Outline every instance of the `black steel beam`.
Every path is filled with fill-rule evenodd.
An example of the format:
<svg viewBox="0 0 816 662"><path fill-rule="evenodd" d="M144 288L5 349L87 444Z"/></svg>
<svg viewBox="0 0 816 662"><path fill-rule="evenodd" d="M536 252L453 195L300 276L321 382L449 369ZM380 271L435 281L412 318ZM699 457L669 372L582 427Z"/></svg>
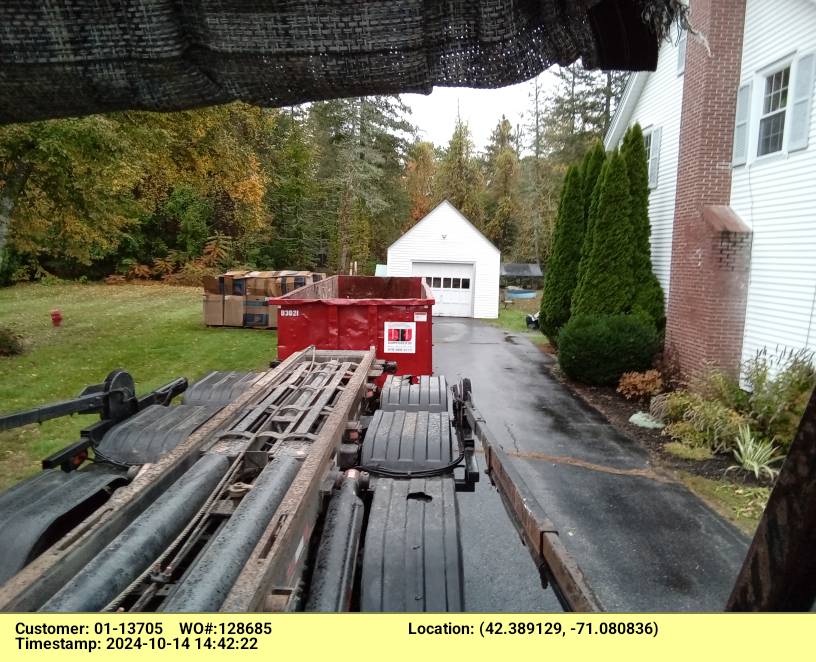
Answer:
<svg viewBox="0 0 816 662"><path fill-rule="evenodd" d="M203 455L196 464L155 501L118 536L103 549L92 562L85 566L42 607L40 611L99 611L152 563L159 553L178 535L204 502L230 467L226 457L215 455Z"/></svg>
<svg viewBox="0 0 816 662"><path fill-rule="evenodd" d="M349 611L364 513L363 503L357 493L360 472L352 470L345 475L340 489L332 498L327 511L310 587L311 592L304 611L319 612L340 612Z"/></svg>
<svg viewBox="0 0 816 662"><path fill-rule="evenodd" d="M287 453L281 453L263 469L228 521L213 539L175 590L161 606L161 612L209 612L218 610L260 537L285 496L288 489L301 467L303 459Z"/></svg>
<svg viewBox="0 0 816 662"><path fill-rule="evenodd" d="M0 417L0 431L4 431L30 424L43 422L51 419L74 414L93 413L100 413L104 406L106 394L98 393L89 395L80 396L71 400L64 401L42 406L29 410L6 415Z"/></svg>
<svg viewBox="0 0 816 662"><path fill-rule="evenodd" d="M491 480L495 484L541 575L552 587L563 608L569 611L584 612L602 611L602 608L579 566L566 549L560 539L557 529L510 459L504 452L466 392L464 406L464 416L475 437L481 441L486 456L487 472Z"/></svg>

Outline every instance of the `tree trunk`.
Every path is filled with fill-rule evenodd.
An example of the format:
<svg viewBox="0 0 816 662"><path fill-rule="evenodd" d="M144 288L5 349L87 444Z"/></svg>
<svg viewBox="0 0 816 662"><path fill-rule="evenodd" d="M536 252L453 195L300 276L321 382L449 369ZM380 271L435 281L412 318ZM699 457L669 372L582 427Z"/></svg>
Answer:
<svg viewBox="0 0 816 662"><path fill-rule="evenodd" d="M612 72L606 72L606 85L604 89L604 104L603 127L602 134L605 136L609 128L611 121L611 103L613 94L612 83Z"/></svg>
<svg viewBox="0 0 816 662"><path fill-rule="evenodd" d="M0 191L0 271L3 266L3 260L8 233L10 226L13 212L19 197L25 187L32 168L31 163L21 163L19 161L14 164L10 174L6 177L4 186Z"/></svg>
<svg viewBox="0 0 816 662"><path fill-rule="evenodd" d="M570 114L570 135L574 135L576 128L576 113L577 115L575 90L576 86L576 72L575 67L578 66L574 64L570 66L569 70L571 74L570 95L570 105L571 109Z"/></svg>

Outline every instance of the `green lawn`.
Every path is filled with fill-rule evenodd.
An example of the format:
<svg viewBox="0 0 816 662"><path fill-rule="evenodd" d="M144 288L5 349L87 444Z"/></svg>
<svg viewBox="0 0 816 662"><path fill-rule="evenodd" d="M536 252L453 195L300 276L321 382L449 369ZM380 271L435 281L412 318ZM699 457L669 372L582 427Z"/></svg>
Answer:
<svg viewBox="0 0 816 662"><path fill-rule="evenodd" d="M544 344L548 342L546 337L538 330L528 330L526 324L526 315L539 311L541 300L541 295L539 292L535 299L526 300L518 299L507 305L501 302L499 306L499 317L495 320L490 320L490 323L516 333L524 335L529 338L532 342L539 344Z"/></svg>
<svg viewBox="0 0 816 662"><path fill-rule="evenodd" d="M274 331L231 328L207 328L202 324L201 289L148 285L123 285L119 286L70 284L52 285L31 284L0 289L0 324L10 327L25 337L26 353L16 357L0 357L0 412L5 413L75 396L85 385L103 381L111 369L122 368L132 372L140 394L180 376L194 380L212 370L245 370L262 368L275 358L277 337ZM97 419L88 415L70 417L0 433L0 489L36 471L42 458L77 439L79 430ZM64 320L61 328L52 327L49 313L52 308L61 309Z"/></svg>
<svg viewBox="0 0 816 662"><path fill-rule="evenodd" d="M684 484L724 517L730 521L750 536L754 534L770 495L770 487L754 487L742 485L724 480L714 480L691 474L687 472L677 471L676 474Z"/></svg>

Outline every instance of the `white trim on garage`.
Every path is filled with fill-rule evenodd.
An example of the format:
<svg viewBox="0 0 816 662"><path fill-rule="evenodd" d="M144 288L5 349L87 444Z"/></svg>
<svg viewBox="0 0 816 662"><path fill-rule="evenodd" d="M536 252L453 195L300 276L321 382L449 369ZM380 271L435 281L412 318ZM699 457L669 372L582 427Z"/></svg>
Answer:
<svg viewBox="0 0 816 662"><path fill-rule="evenodd" d="M388 276L406 276L419 275L441 278L462 278L462 269L469 266L471 270L469 302L464 293L454 291L465 289L452 287L446 288L443 280L438 288L432 287L440 301L440 305L435 306L435 314L449 316L471 316L477 318L495 319L498 315L500 266L501 256L497 248L467 219L449 201L443 201L388 248ZM417 268L441 270L437 273L418 273Z"/></svg>
<svg viewBox="0 0 816 662"><path fill-rule="evenodd" d="M475 289L475 265L471 262L444 262L412 261L412 275L423 277L433 293L435 301L433 308L433 315L447 317L473 317L473 293Z"/></svg>

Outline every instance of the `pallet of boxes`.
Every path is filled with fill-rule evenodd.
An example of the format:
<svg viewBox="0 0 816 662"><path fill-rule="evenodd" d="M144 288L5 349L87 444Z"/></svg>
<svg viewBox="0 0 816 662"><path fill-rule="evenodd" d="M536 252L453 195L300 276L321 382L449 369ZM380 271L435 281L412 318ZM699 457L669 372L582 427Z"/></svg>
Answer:
<svg viewBox="0 0 816 662"><path fill-rule="evenodd" d="M277 317L278 307L267 305L267 298L284 295L308 284L322 280L326 274L304 271L243 271L238 270L227 272L216 277L207 277L203 278L204 294L203 304L205 325L212 326L263 328L277 328Z"/></svg>

